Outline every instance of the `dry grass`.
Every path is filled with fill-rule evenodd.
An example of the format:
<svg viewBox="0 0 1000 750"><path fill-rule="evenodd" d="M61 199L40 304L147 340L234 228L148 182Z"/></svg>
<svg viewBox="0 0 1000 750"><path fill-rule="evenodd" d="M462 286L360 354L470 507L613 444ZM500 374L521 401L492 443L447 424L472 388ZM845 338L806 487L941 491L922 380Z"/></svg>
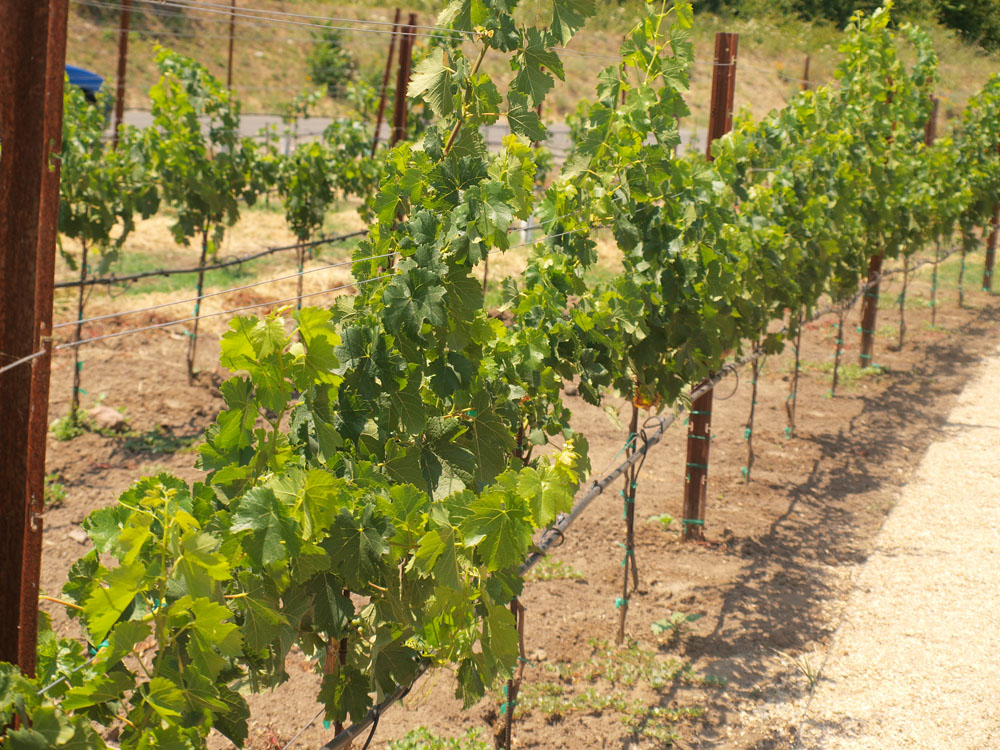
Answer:
<svg viewBox="0 0 1000 750"><path fill-rule="evenodd" d="M96 288L87 299L85 317L90 318L121 311L161 305L174 301L174 305L114 321L93 324L84 329L84 337L98 335L117 329L158 323L191 316L195 291L195 274L166 278L156 277L127 287ZM248 305L295 297L297 261L294 252L276 254L248 264L208 274L204 291L209 294L267 279L291 277L247 289L208 298L201 305L202 314L207 315ZM120 275L131 271L167 268L196 267L200 252L199 246L182 247L175 244L169 230L172 219L168 214L160 214L140 222L123 247L122 260L112 270ZM219 253L220 258L249 254L270 247L295 243L296 239L287 228L282 213L265 209L246 210L238 223L229 229ZM349 265L317 271L313 270L350 257L350 246L319 247L305 267L303 290L306 295L349 283L351 279ZM327 228L334 232L352 232L363 226L353 207L345 207L328 215ZM55 302L55 324L75 320L77 290L57 291ZM229 316L220 315L203 321L204 331L220 334L228 326ZM77 276L60 256L57 262L57 280L68 280ZM75 241L63 239L63 249L77 258L81 249ZM308 304L325 304L331 298L325 294L308 298ZM64 328L61 336L68 338L72 328Z"/></svg>
<svg viewBox="0 0 1000 750"><path fill-rule="evenodd" d="M702 128L706 120L714 33L719 30L740 33L740 62L736 107L747 107L757 117L780 105L797 89L803 66L807 54L811 56L811 80L830 81L842 33L829 26L805 23L793 18L724 18L707 14L696 18L695 39L697 60L689 99L695 127ZM308 83L305 61L313 27L239 22L237 26L234 84L247 112L276 112ZM225 14L165 27L163 17L136 12L136 33L130 38L127 107L149 107L145 92L156 79L153 47L157 41L198 59L220 78L225 79L228 24ZM941 60L943 112L948 117L998 68L999 55L987 55L959 40L952 32L934 24L928 24ZM114 79L118 38L112 10L106 19L93 19L87 7L73 6L69 27L68 60ZM638 15L639 2L632 0L624 3L599 3L599 15L572 41L572 50L599 55L615 55L624 34ZM566 53L564 60L567 80L552 91L546 104L545 117L560 121L582 97L592 97L596 71L614 60ZM357 6L336 4L328 0L302 0L292 3L279 0L248 0L239 6L325 16L391 21L394 4L380 0ZM348 32L347 43L366 78L381 80L389 39L381 27L367 26L368 32ZM505 60L487 57L485 69L502 85L511 75ZM411 3L419 11L418 23L431 24L443 2ZM544 25L546 20L538 2L525 2L520 12L526 21ZM317 113L330 114L345 107L325 99Z"/></svg>

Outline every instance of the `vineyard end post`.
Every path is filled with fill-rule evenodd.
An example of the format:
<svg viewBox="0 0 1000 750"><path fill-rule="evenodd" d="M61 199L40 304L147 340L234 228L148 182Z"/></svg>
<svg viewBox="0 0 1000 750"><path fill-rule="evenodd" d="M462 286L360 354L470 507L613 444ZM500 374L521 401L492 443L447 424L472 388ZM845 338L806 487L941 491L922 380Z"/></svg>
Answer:
<svg viewBox="0 0 1000 750"><path fill-rule="evenodd" d="M692 402L688 431L683 514L683 540L703 540L705 516L709 450L711 438L711 416L713 401L713 390L709 391ZM709 127L706 151L706 157L712 161L711 147L713 141L731 130L736 73L738 34L721 32L716 35Z"/></svg>
<svg viewBox="0 0 1000 750"><path fill-rule="evenodd" d="M407 24L402 31L399 50L399 62L397 70L397 83L395 97L393 134L391 143L393 145L406 138L407 120L407 90L409 82L412 57L413 40L417 15L410 12Z"/></svg>
<svg viewBox="0 0 1000 750"><path fill-rule="evenodd" d="M810 68L811 56L807 54L805 58L804 65L803 75L801 83L801 90L806 91L811 88L810 81Z"/></svg>
<svg viewBox="0 0 1000 750"><path fill-rule="evenodd" d="M0 351L19 359L43 348L46 353L29 367L22 365L0 375L0 490L0 602L0 660L17 664L26 675L34 675L36 645L46 437L53 280L58 203L59 173L49 168L51 156L61 150L62 106L68 0L53 0L43 3L5 3L0 6L0 99L20 103L0 113L0 137L11 146L0 151Z"/></svg>

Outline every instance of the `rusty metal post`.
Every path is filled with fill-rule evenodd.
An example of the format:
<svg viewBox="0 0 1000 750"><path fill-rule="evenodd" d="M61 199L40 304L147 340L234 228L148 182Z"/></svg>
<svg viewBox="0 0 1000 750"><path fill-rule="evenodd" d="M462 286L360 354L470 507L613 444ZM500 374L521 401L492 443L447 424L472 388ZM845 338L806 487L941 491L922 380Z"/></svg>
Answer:
<svg viewBox="0 0 1000 750"><path fill-rule="evenodd" d="M399 33L399 27L401 10L398 6L395 11L392 34L390 40L390 44L381 89L371 153L374 157L378 145L380 130L384 120L388 81L390 77L397 37Z"/></svg>
<svg viewBox="0 0 1000 750"><path fill-rule="evenodd" d="M801 90L806 91L811 88L810 79L810 67L811 57L810 55L806 55L803 74L801 84Z"/></svg>
<svg viewBox="0 0 1000 750"><path fill-rule="evenodd" d="M392 138L392 146L406 138L407 120L407 91L410 75L414 29L416 22L416 13L410 13L407 25L403 28L400 42L399 59L395 97L394 116L394 124Z"/></svg>
<svg viewBox="0 0 1000 750"><path fill-rule="evenodd" d="M925 145L929 146L933 144L936 139L937 129L937 124L939 109L939 99L935 96L931 96L932 109L925 127Z"/></svg>
<svg viewBox="0 0 1000 750"><path fill-rule="evenodd" d="M47 169L51 155L61 148L62 104L68 0L51 0L40 3L0 3L0 102L18 102L17 107L4 106L0 111L0 136L7 147L0 152L0 352L15 359L37 352L51 331L53 277L58 199L58 173ZM0 549L0 660L17 664L28 675L34 675L37 626L37 603L41 545L41 507L44 489L44 465L48 391L48 353L30 367L23 365L0 375Z"/></svg>
<svg viewBox="0 0 1000 750"><path fill-rule="evenodd" d="M711 433L711 415L713 403L713 391L708 392L694 401L691 408L688 432L683 517L683 540L703 540L706 511L707 474ZM728 132L732 126L732 115L735 87L738 43L738 34L719 32L716 38L708 137L706 149L706 158L712 161L711 146L713 141Z"/></svg>
<svg viewBox="0 0 1000 750"><path fill-rule="evenodd" d="M872 256L869 262L866 283L868 287L864 292L862 306L860 329L861 334L861 342L859 356L859 366L864 368L872 365L874 346L875 328L880 297L880 286L879 279L882 273L883 253L881 250Z"/></svg>
<svg viewBox="0 0 1000 750"><path fill-rule="evenodd" d="M130 12L131 0L121 0L121 8L119 24L119 42L115 102L114 130L112 135L113 147L117 149L120 128L123 120L126 83L128 38L130 31Z"/></svg>
<svg viewBox="0 0 1000 750"><path fill-rule="evenodd" d="M228 50L227 75L227 89L232 90L233 55L234 51L235 21L235 4L236 0L231 0L230 19L229 29Z"/></svg>

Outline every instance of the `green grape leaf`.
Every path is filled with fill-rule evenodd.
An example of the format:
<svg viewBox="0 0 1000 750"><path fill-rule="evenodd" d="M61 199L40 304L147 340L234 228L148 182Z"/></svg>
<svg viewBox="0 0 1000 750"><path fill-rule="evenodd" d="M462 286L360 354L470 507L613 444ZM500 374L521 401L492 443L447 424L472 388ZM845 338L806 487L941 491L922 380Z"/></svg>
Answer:
<svg viewBox="0 0 1000 750"><path fill-rule="evenodd" d="M169 722L173 719L180 717L185 705L184 695L181 689L170 680L164 677L154 677L145 685L145 701L163 720Z"/></svg>
<svg viewBox="0 0 1000 750"><path fill-rule="evenodd" d="M376 516L374 505L365 505L358 518L345 507L340 510L330 530L329 538L322 543L330 556L335 570L341 575L350 589L358 592L366 590L369 582L378 581L382 573L383 559L389 552L388 540L393 534L391 522L387 518Z"/></svg>
<svg viewBox="0 0 1000 750"><path fill-rule="evenodd" d="M267 487L255 487L241 497L233 512L231 531L235 533L250 532L243 540L243 547L258 566L269 566L285 560L297 553L300 544L300 537L297 525L277 498L273 490Z"/></svg>
<svg viewBox="0 0 1000 750"><path fill-rule="evenodd" d="M88 680L85 684L72 688L67 692L60 705L64 711L72 711L104 703L115 702L121 699L123 693L134 688L134 681L125 672L114 671L101 675L96 675Z"/></svg>
<svg viewBox="0 0 1000 750"><path fill-rule="evenodd" d="M205 598L197 598L192 601L189 608L192 618L191 626L194 631L203 637L205 641L225 656L234 657L240 655L242 648L242 638L238 627L235 623L230 621L233 617L233 613L223 605Z"/></svg>
<svg viewBox="0 0 1000 750"><path fill-rule="evenodd" d="M428 531L421 539L414 557L414 564L418 570L430 575L437 584L458 590L463 587L461 567L458 560L457 540L454 529L450 526Z"/></svg>
<svg viewBox="0 0 1000 750"><path fill-rule="evenodd" d="M547 131L541 123L540 117L536 111L528 107L526 99L523 94L512 91L508 95L508 108L507 117L510 128L513 133L534 142L544 141L547 137Z"/></svg>
<svg viewBox="0 0 1000 750"><path fill-rule="evenodd" d="M433 52L415 65L407 93L410 98L422 97L430 106L435 115L441 118L450 117L454 104L455 87L452 81L453 72L447 65L446 53L444 49Z"/></svg>
<svg viewBox="0 0 1000 750"><path fill-rule="evenodd" d="M92 640L96 643L103 641L114 624L144 586L146 567L140 560L130 565L123 565L108 572L104 575L102 583L93 588L90 595L83 605L83 611Z"/></svg>
<svg viewBox="0 0 1000 750"><path fill-rule="evenodd" d="M550 30L563 46L568 44L576 33L585 25L586 19L595 13L595 0L553 0L553 15Z"/></svg>
<svg viewBox="0 0 1000 750"><path fill-rule="evenodd" d="M353 722L362 721L373 704L369 691L370 684L368 676L351 664L341 666L336 672L324 675L321 688L317 699L326 706L326 719L333 721L344 721L349 714Z"/></svg>
<svg viewBox="0 0 1000 750"><path fill-rule="evenodd" d="M532 526L524 507L516 498L499 490L485 493L471 503L469 516L463 520L460 527L466 546L477 548L488 570L496 570L518 564L526 553L532 538Z"/></svg>
<svg viewBox="0 0 1000 750"><path fill-rule="evenodd" d="M226 706L226 710L213 712L213 727L230 740L237 747L245 746L249 731L248 724L250 716L250 709L245 699L238 693L223 685L217 686L219 692L218 697Z"/></svg>
<svg viewBox="0 0 1000 750"><path fill-rule="evenodd" d="M515 54L511 64L519 69L512 83L513 89L527 96L533 107L538 107L554 84L553 73L561 79L564 75L562 64L557 54L547 47L547 38L536 28L528 28L525 35L526 44L522 50Z"/></svg>
<svg viewBox="0 0 1000 750"><path fill-rule="evenodd" d="M406 644L407 638L393 635L391 630L382 630L376 635L372 650L373 674L375 683L383 694L391 694L398 685L407 684L415 674L419 653Z"/></svg>
<svg viewBox="0 0 1000 750"><path fill-rule="evenodd" d="M313 614L313 620L317 629L323 631L333 638L338 638L344 636L348 624L355 611L353 603L350 598L343 593L343 580L328 574L320 574L310 580L307 587L312 596Z"/></svg>
<svg viewBox="0 0 1000 750"><path fill-rule="evenodd" d="M108 644L101 652L99 658L104 670L108 670L117 664L125 657L132 653L136 645L146 639L152 632L150 625L135 621L125 621L117 624L111 631L107 638Z"/></svg>

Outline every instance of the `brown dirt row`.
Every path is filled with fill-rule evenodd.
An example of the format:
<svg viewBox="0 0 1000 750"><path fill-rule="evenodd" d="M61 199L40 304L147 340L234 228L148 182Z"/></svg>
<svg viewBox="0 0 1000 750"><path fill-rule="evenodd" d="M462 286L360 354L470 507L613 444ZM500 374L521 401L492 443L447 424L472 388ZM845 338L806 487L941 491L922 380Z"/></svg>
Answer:
<svg viewBox="0 0 1000 750"><path fill-rule="evenodd" d="M804 339L804 375L799 387L799 427L792 440L784 435L790 352L768 358L761 377L754 437L758 456L750 485L742 481L747 447L742 437L749 406L748 373L720 384L714 411L706 544L680 543L677 522L646 521L657 514L680 515L685 437L679 424L653 452L639 477L636 554L642 586L631 602L627 630L633 646L620 650L614 648L624 527L617 487L595 502L552 555L574 578L530 582L526 589L528 666L515 731L515 747L647 748L664 746L672 732L677 747L789 748L791 724L774 725L767 707L801 697L809 688L807 668L828 643L852 575L865 558L901 483L910 475L981 355L993 346L1000 331L1000 305L993 296L969 292L967 309L957 309L952 288L942 293L937 328L930 329L926 279L911 286L912 307L907 310L910 335L901 353L884 348L894 340L895 311L882 309L876 361L883 367L880 375L851 373L835 398L827 394L834 333L828 318L810 325ZM196 440L222 405L214 383L226 374L213 368L218 347L205 345L199 362L207 370L196 385L187 385L183 363L186 336L167 330L107 341L86 350L86 404L102 393L106 404L124 410L134 431ZM89 433L68 442L50 441L48 468L68 490L64 502L46 513L42 590L57 593L72 562L86 551L77 527L89 510L109 504L139 476L165 469L191 480L198 477L190 450L141 451L124 439ZM373 748L422 725L449 736L476 725L504 699L498 693L467 713L453 700L451 675L443 671L424 678L404 704L383 716ZM315 714L316 679L310 665L294 654L293 680L272 694L253 697L252 747L282 745ZM594 470L609 466L622 446L625 432L602 412L569 395L575 427L589 437ZM52 417L66 413L72 363L64 354L53 363ZM653 633L652 626L676 613L699 615L678 638ZM303 734L296 746L317 748L332 735L317 723ZM57 609L45 604L63 633L78 632ZM852 332L845 361L855 362L857 339ZM689 665L687 673L675 674L674 664Z"/></svg>

